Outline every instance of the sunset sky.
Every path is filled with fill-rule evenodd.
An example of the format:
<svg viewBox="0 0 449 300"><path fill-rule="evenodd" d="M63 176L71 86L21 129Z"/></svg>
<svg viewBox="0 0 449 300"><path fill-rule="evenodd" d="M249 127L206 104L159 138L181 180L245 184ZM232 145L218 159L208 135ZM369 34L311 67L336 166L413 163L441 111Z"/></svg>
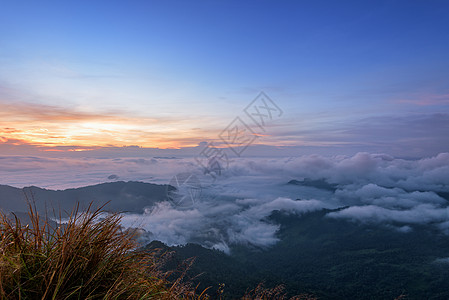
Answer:
<svg viewBox="0 0 449 300"><path fill-rule="evenodd" d="M40 154L51 151L97 150L127 146L138 146L144 148L177 148L194 147L203 142L214 141L220 145L219 135L235 118L245 116L243 110L263 90L283 112L281 117L269 124L254 144L291 147L300 155L304 149L329 149L328 153L383 152L398 156L421 157L446 152L449 148L449 1L256 1L2 1L0 13L0 154Z"/></svg>

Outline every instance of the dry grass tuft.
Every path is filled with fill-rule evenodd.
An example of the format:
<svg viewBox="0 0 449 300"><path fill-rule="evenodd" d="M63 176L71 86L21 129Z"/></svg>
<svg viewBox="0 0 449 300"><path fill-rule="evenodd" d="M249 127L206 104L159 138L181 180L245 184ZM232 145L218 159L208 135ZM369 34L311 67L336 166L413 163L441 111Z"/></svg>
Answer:
<svg viewBox="0 0 449 300"><path fill-rule="evenodd" d="M29 212L30 224L24 225L15 215L11 218L0 212L0 299L203 299L207 297L204 292L198 296L193 287L183 281L181 276L174 282L167 281L167 274L160 271L160 261L151 253L136 250L138 246L130 231L121 231L119 214L104 214L103 207L93 210L91 205L87 212L81 213L77 207L71 214L64 226L52 226L53 223L40 217L35 207L29 203Z"/></svg>

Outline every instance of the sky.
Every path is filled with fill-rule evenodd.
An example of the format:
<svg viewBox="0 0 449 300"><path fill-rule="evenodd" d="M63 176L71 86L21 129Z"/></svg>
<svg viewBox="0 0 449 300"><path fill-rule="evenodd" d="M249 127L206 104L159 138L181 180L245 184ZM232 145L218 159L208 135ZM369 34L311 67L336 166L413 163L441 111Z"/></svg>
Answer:
<svg viewBox="0 0 449 300"><path fill-rule="evenodd" d="M325 216L357 222L378 224L404 233L413 232L415 226L429 224L445 234L449 234L449 64L449 1L381 0L373 1L275 0L109 1L0 1L0 184L21 188L32 185L57 190L118 181L139 181L166 185L180 174L196 175L203 193L196 204L185 209L164 201L152 206L143 206L140 213L124 215L126 226L145 228L150 239L158 239L169 244L195 242L227 252L233 244L244 243L268 247L277 242L278 225L265 222L274 209L299 215L316 210L341 208ZM307 179L323 181L336 187L332 191L287 183ZM213 169L212 153L220 153L220 169ZM133 199L123 198L124 212Z"/></svg>
<svg viewBox="0 0 449 300"><path fill-rule="evenodd" d="M210 141L219 147L228 147L221 137L237 117L258 137L252 143L254 153L273 154L279 148L285 155L301 155L315 153L330 155L353 155L358 152L385 153L398 157L418 158L435 156L449 149L449 24L447 1L261 1L1 1L0 17L0 155L79 155L72 152L83 152L87 155L99 155L121 149L120 155L143 155L160 151L192 154ZM279 114L261 129L244 111L262 91L279 109Z"/></svg>

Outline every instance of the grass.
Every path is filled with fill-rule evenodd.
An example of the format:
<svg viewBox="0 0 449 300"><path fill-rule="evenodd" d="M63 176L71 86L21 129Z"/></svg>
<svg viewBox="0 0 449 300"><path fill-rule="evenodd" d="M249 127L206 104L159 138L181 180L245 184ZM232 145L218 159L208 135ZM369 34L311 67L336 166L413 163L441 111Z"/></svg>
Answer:
<svg viewBox="0 0 449 300"><path fill-rule="evenodd" d="M206 293L197 294L192 286L183 281L182 276L172 283L167 279L168 274L160 271L161 260L155 258L155 254L136 250L138 247L132 233L121 229L119 214L108 214L104 217L102 207L94 210L90 206L87 212L82 213L76 208L63 226L56 225L44 218L40 217L35 207L29 204L29 224L23 225L17 216L9 217L0 212L0 228L1 232L0 249L0 299L198 299L207 298Z"/></svg>
<svg viewBox="0 0 449 300"><path fill-rule="evenodd" d="M0 211L0 299L50 299L54 300L73 299L210 299L205 290L199 294L191 283L185 280L187 271L193 263L194 259L185 260L178 271L161 272L167 256L157 251L140 250L132 229L123 231L120 225L121 217L119 213L107 214L102 207L93 210L91 204L87 210L81 213L78 206L71 213L67 221L61 222L61 215L58 223L40 216L35 206L29 203L28 221L26 225L15 215L6 215ZM242 300L257 299L288 299L281 285L271 289L264 288L261 284L248 292ZM224 285L221 285L215 299L224 299L223 294ZM290 299L317 299L312 296L302 295Z"/></svg>

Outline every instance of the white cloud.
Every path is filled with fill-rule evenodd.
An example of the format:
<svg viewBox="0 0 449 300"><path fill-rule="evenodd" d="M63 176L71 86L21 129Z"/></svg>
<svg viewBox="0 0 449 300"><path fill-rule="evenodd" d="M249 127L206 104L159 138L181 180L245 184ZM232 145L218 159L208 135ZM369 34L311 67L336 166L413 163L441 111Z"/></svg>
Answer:
<svg viewBox="0 0 449 300"><path fill-rule="evenodd" d="M125 181L134 180L165 184L177 173L191 172L198 176L202 186L201 196L195 206L188 209L175 208L164 201L147 210L145 214L124 215L124 225L131 227L143 227L147 232L147 238L160 240L172 245L197 242L209 247L229 251L230 245L237 243L250 244L262 247L277 243L278 224L267 222L267 217L275 210L291 213L300 214L324 208L345 208L340 211L331 213L328 217L388 225L395 230L406 232L412 230L413 224L431 224L449 234L448 200L441 197L442 193L449 193L449 153L442 153L434 157L417 160L398 159L384 154L359 153L353 156L339 156L329 157L317 155L277 158L254 158L250 157L234 158L229 167L215 181L203 174L193 158L168 159L151 157L113 158L49 158L9 156L1 158L0 176L7 181L2 183L22 186L31 184L43 187L72 187L89 185L106 181L112 173ZM333 185L336 191L286 183L293 179L300 181L305 178L323 181ZM122 206L124 211L132 199L124 199Z"/></svg>
<svg viewBox="0 0 449 300"><path fill-rule="evenodd" d="M159 240L170 245L184 244L188 242L195 242L200 243L207 247L228 251L231 244L248 244L260 247L271 246L278 241L276 234L280 226L268 221L267 217L276 209L290 213L300 214L321 209L325 206L322 202L315 200L298 201L286 198L279 198L266 202L253 199L236 199L231 202L216 203L207 201L200 203L189 209L180 209L171 205L167 202L159 203L152 208L147 210L145 214L124 214L123 225L127 227L137 227L144 228L148 233L148 238Z"/></svg>

